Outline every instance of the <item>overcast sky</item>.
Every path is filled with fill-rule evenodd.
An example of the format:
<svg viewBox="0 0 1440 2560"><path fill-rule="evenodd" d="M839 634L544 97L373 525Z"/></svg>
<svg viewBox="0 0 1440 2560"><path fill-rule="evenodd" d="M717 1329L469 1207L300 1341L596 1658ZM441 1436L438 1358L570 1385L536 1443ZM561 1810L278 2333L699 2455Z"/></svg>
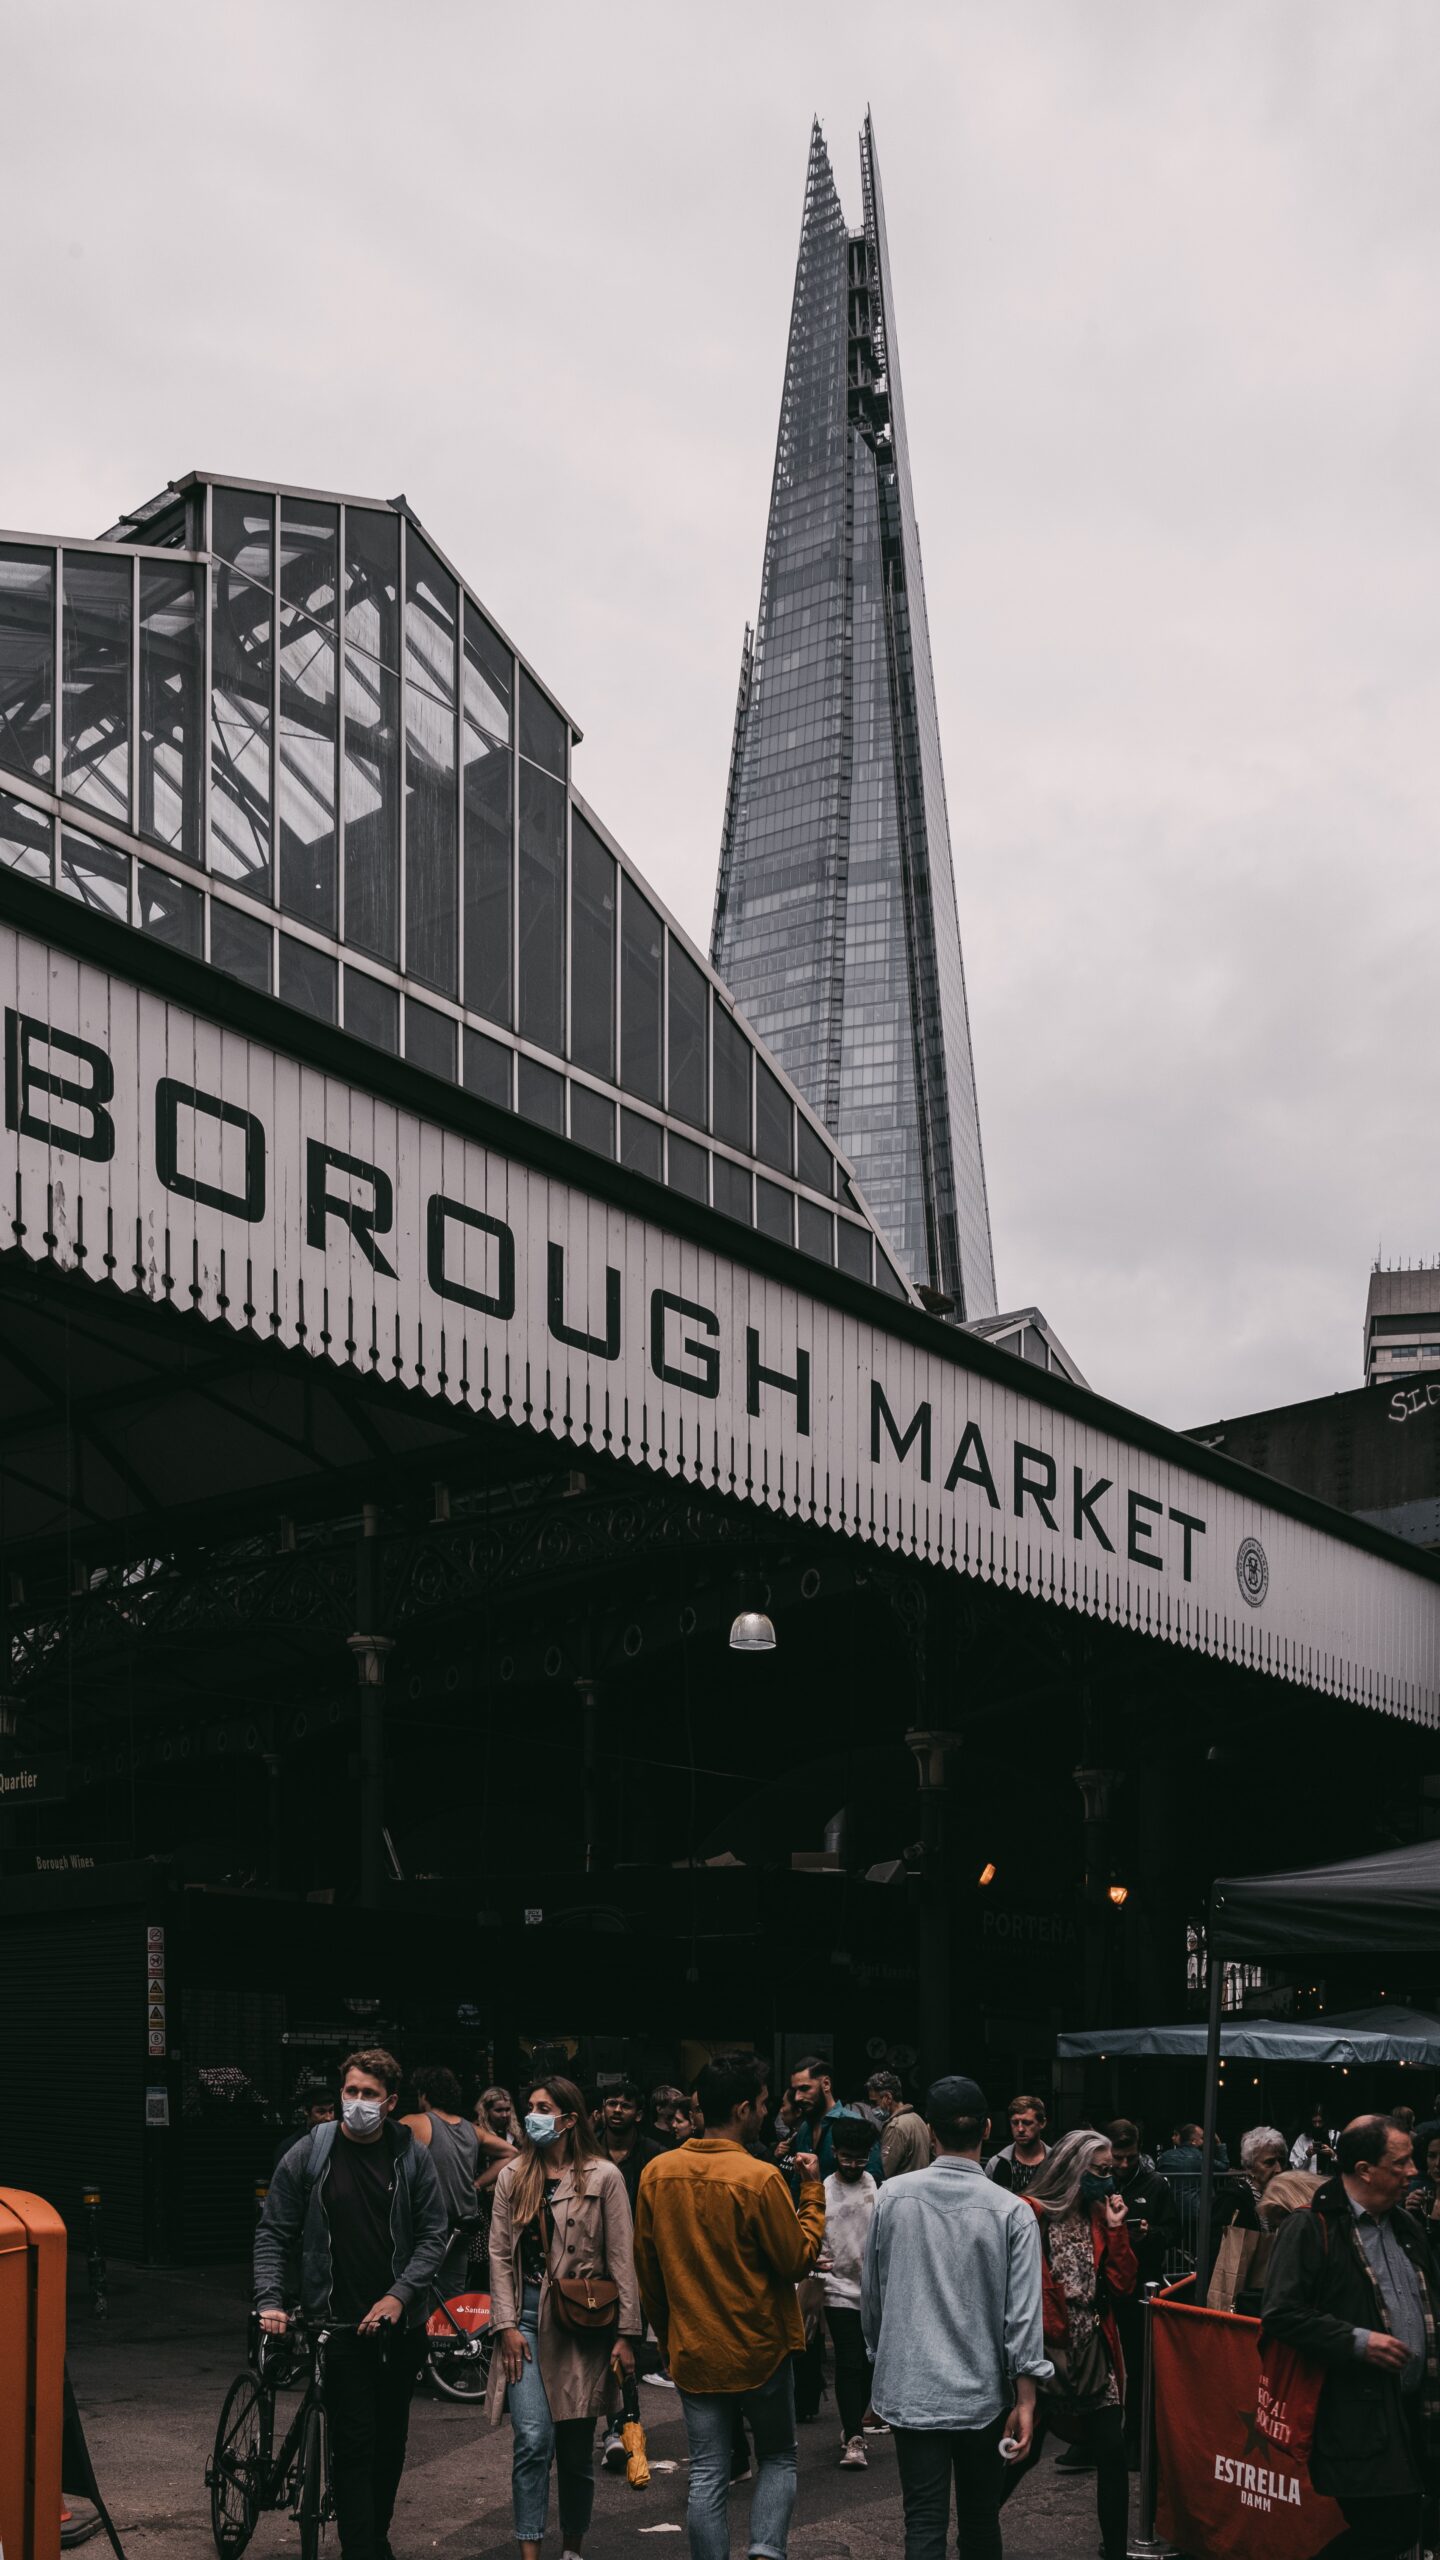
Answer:
<svg viewBox="0 0 1440 2560"><path fill-rule="evenodd" d="M755 609L811 112L822 115L846 208L859 220L857 126L871 102L885 187L1002 1305L1038 1301L1097 1387L1178 1425L1356 1384L1369 1263L1438 1255L1440 868L1435 860L1440 566L1440 11L1431 0L956 0L947 5L462 5L250 0L227 7L0 0L7 92L1 522L89 533L191 466L409 500L587 732L576 779L697 940L708 932L741 631Z"/></svg>

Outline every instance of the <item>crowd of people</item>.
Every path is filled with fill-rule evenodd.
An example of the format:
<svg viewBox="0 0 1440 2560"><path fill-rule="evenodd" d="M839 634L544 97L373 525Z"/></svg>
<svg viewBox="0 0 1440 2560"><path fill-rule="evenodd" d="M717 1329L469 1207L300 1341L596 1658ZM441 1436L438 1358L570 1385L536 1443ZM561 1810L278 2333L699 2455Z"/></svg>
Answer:
<svg viewBox="0 0 1440 2560"><path fill-rule="evenodd" d="M798 2062L771 2101L768 2066L750 2051L715 2057L687 2091L617 2080L591 2096L554 2073L524 2097L487 2087L467 2116L454 2073L438 2065L413 2072L414 2108L400 2113L400 2065L379 2047L348 2057L336 2106L318 2096L277 2160L255 2244L256 2297L263 2329L282 2333L295 2309L331 2330L326 2382L336 2520L343 2560L393 2560L389 2539L428 2312L479 2274L490 2294L489 2416L511 2427L514 2530L522 2560L540 2560L554 2486L564 2560L580 2560L596 2497L596 2465L624 2469L623 2412L638 2409L637 2382L678 2393L688 2440L691 2560L728 2555L731 2486L752 2477L747 2551L783 2560L797 2491L796 2426L818 2416L830 2366L843 2470L866 2470L876 2436L894 2439L908 2560L944 2560L953 2504L962 2560L999 2560L1002 2510L1056 2436L1063 2468L1093 2470L1102 2554L1123 2560L1140 2425L1141 2293L1176 2261L1183 2188L1203 2166L1202 2129L1184 2123L1151 2155L1133 2118L1077 2126L1052 2141L1044 2098L1018 2093L1000 2125L973 2079L948 2074L913 2105L894 2072L879 2071L846 2102L823 2055ZM1316 2435L1315 2482L1342 2500L1350 2560L1379 2560L1408 2546L1382 2537L1416 2522L1439 2404L1431 2233L1440 2233L1440 2122L1421 2128L1417 2168L1410 2122L1370 2116L1338 2132L1318 2106L1293 2138L1261 2125L1241 2137L1238 2167L1216 2146L1211 2256L1226 2232L1270 2232L1264 2282L1252 2303L1269 2333L1317 2356L1332 2375Z"/></svg>

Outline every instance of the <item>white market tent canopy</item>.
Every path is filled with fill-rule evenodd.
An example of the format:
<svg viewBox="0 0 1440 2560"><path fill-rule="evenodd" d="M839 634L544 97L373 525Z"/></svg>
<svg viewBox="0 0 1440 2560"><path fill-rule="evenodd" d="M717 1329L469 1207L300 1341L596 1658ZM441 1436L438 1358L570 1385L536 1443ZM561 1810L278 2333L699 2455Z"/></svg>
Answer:
<svg viewBox="0 0 1440 2560"><path fill-rule="evenodd" d="M1376 2007L1304 2020L1233 2019L1221 2022L1221 2059L1260 2062L1291 2062L1311 2065L1440 2064L1440 2020L1397 2004L1382 2003ZM1145 2026L1059 2033L1056 2054L1061 2059L1159 2058L1206 2059L1208 2040L1206 2025L1198 2023L1167 2026Z"/></svg>

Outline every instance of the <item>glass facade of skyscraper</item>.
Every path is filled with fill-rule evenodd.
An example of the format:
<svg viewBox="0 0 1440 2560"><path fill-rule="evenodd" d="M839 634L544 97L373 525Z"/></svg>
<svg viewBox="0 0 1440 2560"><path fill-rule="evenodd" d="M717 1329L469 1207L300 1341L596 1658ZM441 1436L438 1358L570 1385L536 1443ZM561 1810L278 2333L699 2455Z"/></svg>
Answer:
<svg viewBox="0 0 1440 2560"><path fill-rule="evenodd" d="M887 242L870 120L861 135L864 223L849 231L818 124L812 138L758 621L745 653L712 939L714 964L854 1164L868 1204L911 1280L942 1291L970 1321L996 1311L993 1263L930 650L898 370Z"/></svg>

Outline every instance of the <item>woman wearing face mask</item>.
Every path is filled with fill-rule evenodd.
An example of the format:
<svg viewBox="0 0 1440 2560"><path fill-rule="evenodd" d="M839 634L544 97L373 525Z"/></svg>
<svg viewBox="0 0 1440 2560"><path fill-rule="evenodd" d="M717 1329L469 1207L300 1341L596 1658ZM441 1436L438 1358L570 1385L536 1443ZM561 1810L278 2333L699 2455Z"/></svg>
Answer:
<svg viewBox="0 0 1440 2560"><path fill-rule="evenodd" d="M594 2501L594 2419L620 2406L620 2388L612 2368L631 2376L642 2322L633 2261L631 2214L621 2171L598 2150L580 2090L566 2079L551 2079L532 2090L515 2159L502 2168L495 2187L490 2246L491 2324L497 2338L486 2405L493 2424L508 2410L514 2431L512 2482L516 2536L523 2560L539 2560L547 2522L551 2465L556 2467L563 2560L579 2560Z"/></svg>
<svg viewBox="0 0 1440 2560"><path fill-rule="evenodd" d="M1097 2472L1097 2504L1104 2560L1125 2560L1128 2535L1128 2468L1123 2436L1124 2370L1112 2302L1135 2291L1139 2270L1127 2230L1125 2200L1116 2190L1109 2138L1095 2131L1076 2131L1059 2140L1023 2199L1041 2221L1044 2346L1056 2369L1050 2381L1039 2383L1030 2451L1007 2475L1001 2502L1036 2461L1050 2428L1092 2454Z"/></svg>

